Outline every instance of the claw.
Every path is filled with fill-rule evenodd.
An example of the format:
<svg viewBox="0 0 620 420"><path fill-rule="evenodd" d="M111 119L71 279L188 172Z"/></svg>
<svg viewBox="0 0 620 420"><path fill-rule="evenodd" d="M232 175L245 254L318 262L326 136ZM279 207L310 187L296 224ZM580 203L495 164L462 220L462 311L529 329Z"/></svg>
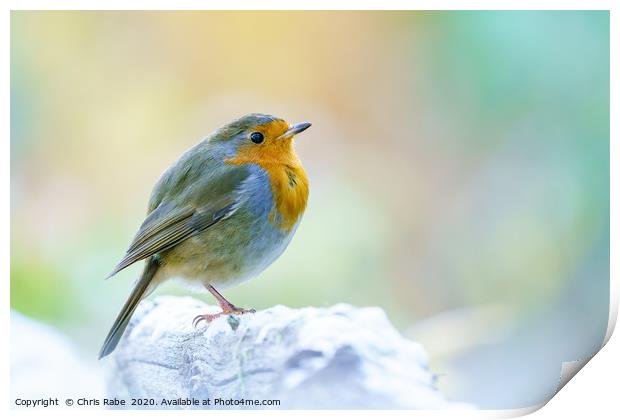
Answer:
<svg viewBox="0 0 620 420"><path fill-rule="evenodd" d="M204 314L196 316L193 320L192 324L194 328L198 328L197 327L201 320L209 323L223 315L234 315L232 314L241 315L247 313L254 313L257 311L254 309L246 309L234 307L234 308L230 309L214 314Z"/></svg>
<svg viewBox="0 0 620 420"><path fill-rule="evenodd" d="M220 313L216 314L212 314L214 315L209 314L205 314L196 316L193 320L192 324L194 328L198 328L197 327L201 320L202 321L209 323L221 315L223 313Z"/></svg>
<svg viewBox="0 0 620 420"><path fill-rule="evenodd" d="M196 329L200 321L204 320L204 315L197 315L193 320L192 324L194 329Z"/></svg>

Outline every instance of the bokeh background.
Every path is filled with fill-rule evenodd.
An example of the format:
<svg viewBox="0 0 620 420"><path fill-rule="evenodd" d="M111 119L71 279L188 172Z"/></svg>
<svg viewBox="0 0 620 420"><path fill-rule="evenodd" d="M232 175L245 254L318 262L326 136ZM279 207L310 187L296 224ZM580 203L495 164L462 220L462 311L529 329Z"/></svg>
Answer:
<svg viewBox="0 0 620 420"><path fill-rule="evenodd" d="M562 362L589 356L600 347L607 327L609 295L609 14L605 12L470 12L12 12L11 21L11 303L14 310L59 329L76 343L83 358L95 361L97 350L141 267L131 267L109 281L103 280L122 255L143 218L150 190L162 171L185 150L222 124L249 112L273 113L291 121L312 120L313 127L297 139L297 149L311 178L311 195L306 215L288 251L260 277L226 293L233 303L263 309L279 303L294 307L331 305L339 302L381 306L401 333L425 345L441 391L450 399L473 403L483 408L515 408L540 403L554 394ZM173 284L162 287L157 294L182 294L186 291Z"/></svg>

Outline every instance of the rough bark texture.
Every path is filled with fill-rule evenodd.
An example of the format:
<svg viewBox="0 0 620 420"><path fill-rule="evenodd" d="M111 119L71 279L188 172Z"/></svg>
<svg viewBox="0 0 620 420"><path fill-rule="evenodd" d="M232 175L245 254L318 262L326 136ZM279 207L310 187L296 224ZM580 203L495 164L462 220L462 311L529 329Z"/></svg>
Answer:
<svg viewBox="0 0 620 420"><path fill-rule="evenodd" d="M294 309L278 306L252 314L222 317L209 324L202 323L194 330L192 320L197 314L214 313L219 309L191 298L161 297L151 301L143 302L137 310L119 347L113 355L114 367L108 389L111 396L155 399L158 406L162 399L195 398L202 400L211 399L211 405L197 408L443 408L456 406L447 402L434 387L434 376L428 371L426 354L419 344L406 340L392 327L383 311L378 308L355 308L343 303L329 308L310 308ZM234 402L215 404L217 398L224 400L255 399L280 399L280 406L238 405Z"/></svg>

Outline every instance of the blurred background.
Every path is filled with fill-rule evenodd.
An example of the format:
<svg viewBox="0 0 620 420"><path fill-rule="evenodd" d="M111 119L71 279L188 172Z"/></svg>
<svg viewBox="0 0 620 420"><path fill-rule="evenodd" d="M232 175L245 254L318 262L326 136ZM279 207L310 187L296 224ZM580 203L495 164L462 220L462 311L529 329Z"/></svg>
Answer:
<svg viewBox="0 0 620 420"><path fill-rule="evenodd" d="M143 219L150 190L161 173L185 150L222 124L249 112L272 113L293 122L311 120L313 127L297 139L297 150L312 180L309 206L297 234L285 254L258 278L225 293L237 305L262 309L281 303L291 307L332 305L339 302L382 307L396 327L406 336L425 345L432 369L438 376L437 386L449 399L473 403L483 408L518 408L542 402L554 394L562 362L587 357L600 347L607 327L609 295L609 12L12 12L11 27L11 308L64 332L91 364L140 267L139 263L110 280L103 280L122 256ZM156 294L186 294L177 284L163 286Z"/></svg>

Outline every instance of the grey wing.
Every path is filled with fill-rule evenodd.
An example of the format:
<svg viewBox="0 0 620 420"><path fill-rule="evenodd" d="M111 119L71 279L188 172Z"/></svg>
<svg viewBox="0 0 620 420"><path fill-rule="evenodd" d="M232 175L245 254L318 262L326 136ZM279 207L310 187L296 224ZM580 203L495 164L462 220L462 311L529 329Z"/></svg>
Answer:
<svg viewBox="0 0 620 420"><path fill-rule="evenodd" d="M210 227L231 214L234 210L234 202L232 199L228 204L224 204L220 207L198 210L191 207L184 208L153 224L143 225L130 246L125 256L117 265L107 278L112 277L120 271L136 262L149 257L157 253L162 252L175 246L184 240Z"/></svg>
<svg viewBox="0 0 620 420"><path fill-rule="evenodd" d="M107 278L111 277L120 271L134 263L160 252L170 249L186 239L193 236L210 227L234 213L238 199L238 187L247 175L241 177L237 174L218 179L200 188L192 188L194 199L183 200L192 203L178 209L177 202L166 198L149 214L143 223L122 260L117 265Z"/></svg>

